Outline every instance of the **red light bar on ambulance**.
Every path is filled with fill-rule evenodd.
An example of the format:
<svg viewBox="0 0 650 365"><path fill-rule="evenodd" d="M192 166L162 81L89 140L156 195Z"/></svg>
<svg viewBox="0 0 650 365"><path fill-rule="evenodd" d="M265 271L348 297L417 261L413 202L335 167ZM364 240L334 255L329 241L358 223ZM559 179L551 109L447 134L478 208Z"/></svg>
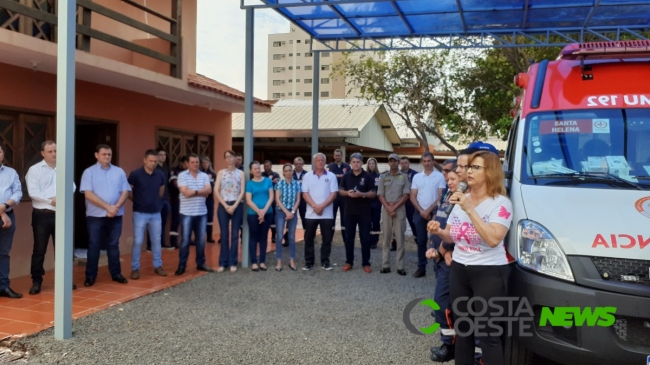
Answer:
<svg viewBox="0 0 650 365"><path fill-rule="evenodd" d="M572 44L565 47L560 54L560 58L566 60L572 60L588 58L593 59L622 58L650 58L650 40L633 40L631 41L601 42L592 42L588 43Z"/></svg>

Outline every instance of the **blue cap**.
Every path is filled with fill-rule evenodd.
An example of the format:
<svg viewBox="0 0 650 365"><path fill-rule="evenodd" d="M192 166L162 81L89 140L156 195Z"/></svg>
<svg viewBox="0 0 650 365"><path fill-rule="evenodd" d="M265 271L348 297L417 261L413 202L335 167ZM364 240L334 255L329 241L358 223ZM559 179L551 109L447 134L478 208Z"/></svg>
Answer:
<svg viewBox="0 0 650 365"><path fill-rule="evenodd" d="M497 149L494 145L480 141L477 141L470 144L467 149L470 150L485 150L493 153L499 156L499 153Z"/></svg>

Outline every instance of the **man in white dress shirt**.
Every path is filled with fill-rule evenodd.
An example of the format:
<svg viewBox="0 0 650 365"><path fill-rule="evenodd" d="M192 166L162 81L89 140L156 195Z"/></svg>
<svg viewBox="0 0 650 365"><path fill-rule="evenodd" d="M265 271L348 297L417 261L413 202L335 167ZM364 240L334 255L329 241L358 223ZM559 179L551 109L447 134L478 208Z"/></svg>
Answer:
<svg viewBox="0 0 650 365"><path fill-rule="evenodd" d="M31 274L33 284L29 291L30 295L40 294L44 273L44 261L50 237L51 235L54 246L55 232L56 192L56 154L57 150L55 141L47 140L41 144L41 154L44 159L40 162L30 167L26 175L26 182L28 193L32 201L33 208L32 215L32 224L34 239L34 245L31 263ZM73 192L77 189L73 182ZM72 289L77 289L74 285Z"/></svg>

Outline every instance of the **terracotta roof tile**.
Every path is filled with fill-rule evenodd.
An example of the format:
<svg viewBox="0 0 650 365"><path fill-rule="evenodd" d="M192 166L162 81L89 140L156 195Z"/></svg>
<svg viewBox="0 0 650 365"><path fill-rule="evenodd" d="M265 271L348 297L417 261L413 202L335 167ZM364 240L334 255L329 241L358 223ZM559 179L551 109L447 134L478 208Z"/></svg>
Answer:
<svg viewBox="0 0 650 365"><path fill-rule="evenodd" d="M245 93L217 81L209 78L203 75L199 74L194 75L190 74L188 77L188 84L191 86L202 88L232 97L236 99L245 100ZM264 106L270 107L274 104L272 102L261 100L257 98L254 98L254 103Z"/></svg>

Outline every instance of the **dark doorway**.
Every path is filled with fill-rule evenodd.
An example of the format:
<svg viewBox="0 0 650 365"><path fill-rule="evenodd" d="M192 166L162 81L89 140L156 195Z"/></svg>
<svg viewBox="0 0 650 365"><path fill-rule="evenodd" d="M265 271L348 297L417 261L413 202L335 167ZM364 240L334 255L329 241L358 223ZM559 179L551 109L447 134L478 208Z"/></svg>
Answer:
<svg viewBox="0 0 650 365"><path fill-rule="evenodd" d="M75 175L74 180L77 186L77 191L79 191L82 175L85 169L97 163L96 159L94 155L97 144L106 144L112 147L112 163L118 166L117 124L82 120L77 120L75 134ZM85 214L85 199L83 194L76 193L74 201L74 244L75 248L88 248L88 238Z"/></svg>

